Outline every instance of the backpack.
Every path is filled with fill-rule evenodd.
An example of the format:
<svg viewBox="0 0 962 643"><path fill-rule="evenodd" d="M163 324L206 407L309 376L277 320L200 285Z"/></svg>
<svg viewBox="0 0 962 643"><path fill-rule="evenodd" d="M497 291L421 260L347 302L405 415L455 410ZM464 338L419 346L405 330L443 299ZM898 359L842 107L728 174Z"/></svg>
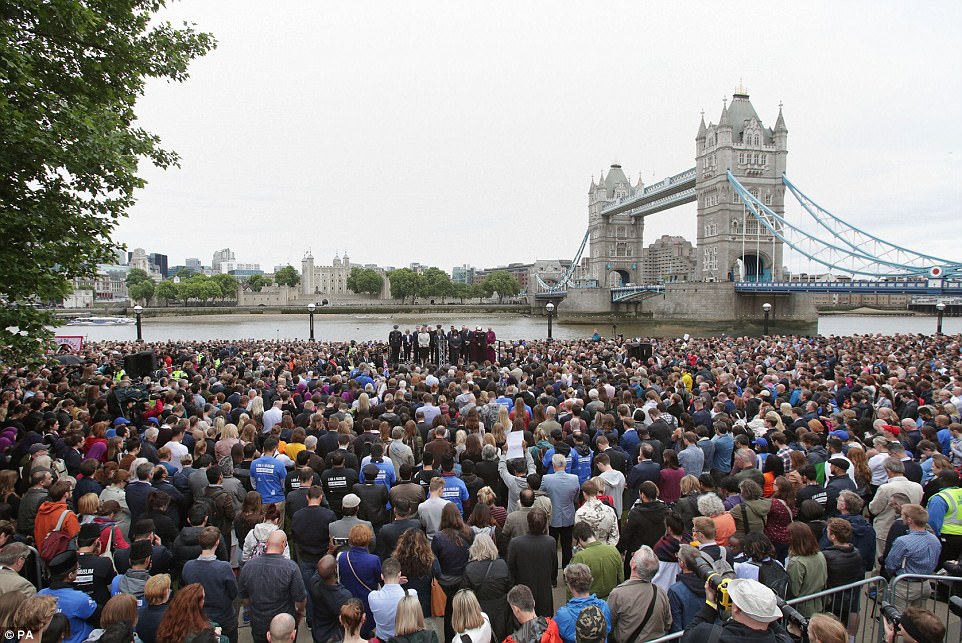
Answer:
<svg viewBox="0 0 962 643"><path fill-rule="evenodd" d="M63 529L63 524L67 515L70 511L66 508L61 514L54 529L45 536L39 551L40 558L48 565L56 556L69 550L77 550L76 539L69 536Z"/></svg>
<svg viewBox="0 0 962 643"><path fill-rule="evenodd" d="M260 557L266 553L266 541L256 540L255 544L251 551L248 561L254 558Z"/></svg>
<svg viewBox="0 0 962 643"><path fill-rule="evenodd" d="M205 507L208 517L208 524L212 525L215 521L219 522L219 516L220 512L217 507L216 500L221 494L225 494L228 492L221 490L211 496L202 495L195 499L195 504L200 504Z"/></svg>
<svg viewBox="0 0 962 643"><path fill-rule="evenodd" d="M57 458L51 460L51 469L55 480L65 480L68 476L68 471L64 461L62 458Z"/></svg>
<svg viewBox="0 0 962 643"><path fill-rule="evenodd" d="M734 577L734 570L727 560L728 551L726 547L720 545L720 556L718 560L714 559L705 552L700 552L701 557L706 561L709 562L714 572L722 576L727 576Z"/></svg>
<svg viewBox="0 0 962 643"><path fill-rule="evenodd" d="M789 577L785 569L776 561L768 559L760 563L753 562L749 563L758 567L758 581L772 589L780 599L788 599L789 587Z"/></svg>

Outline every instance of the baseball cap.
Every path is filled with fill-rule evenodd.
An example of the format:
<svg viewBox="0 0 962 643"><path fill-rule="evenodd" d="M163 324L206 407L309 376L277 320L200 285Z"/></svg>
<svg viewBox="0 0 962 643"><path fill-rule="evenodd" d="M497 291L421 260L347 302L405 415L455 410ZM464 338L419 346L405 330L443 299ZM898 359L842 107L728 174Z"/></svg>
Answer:
<svg viewBox="0 0 962 643"><path fill-rule="evenodd" d="M607 622L603 613L597 605L589 605L581 610L576 621L576 639L578 643L602 643L606 639L608 627Z"/></svg>
<svg viewBox="0 0 962 643"><path fill-rule="evenodd" d="M757 439L753 441L753 444L757 446L767 447L768 445L768 441L764 438L757 438Z"/></svg>
<svg viewBox="0 0 962 643"><path fill-rule="evenodd" d="M49 447L45 444L41 443L38 443L31 446L29 450L29 454L34 454L38 453L42 451L49 451Z"/></svg>
<svg viewBox="0 0 962 643"><path fill-rule="evenodd" d="M843 441L847 441L850 437L847 431L842 430L838 429L833 431L828 434L831 436L837 438Z"/></svg>
<svg viewBox="0 0 962 643"><path fill-rule="evenodd" d="M837 467L843 471L847 472L850 467L850 462L843 458L837 457L829 459L829 464L833 465Z"/></svg>
<svg viewBox="0 0 962 643"><path fill-rule="evenodd" d="M769 623L782 618L782 613L777 602L777 598L773 590L758 581L747 579L733 579L728 582L728 591L732 601L741 611L754 620L764 623Z"/></svg>
<svg viewBox="0 0 962 643"><path fill-rule="evenodd" d="M352 493L345 496L342 501L342 507L347 508L354 508L358 507L360 503L360 499L357 495Z"/></svg>
<svg viewBox="0 0 962 643"><path fill-rule="evenodd" d="M150 417L149 419L148 417L148 422L157 425L161 424L160 423L159 419L156 417Z"/></svg>
<svg viewBox="0 0 962 643"><path fill-rule="evenodd" d="M75 551L71 550L67 550L55 556L50 562L48 567L52 576L61 576L73 570L77 565L77 555Z"/></svg>
<svg viewBox="0 0 962 643"><path fill-rule="evenodd" d="M114 420L113 425L116 426L125 425L130 423L126 418L122 417L119 417Z"/></svg>

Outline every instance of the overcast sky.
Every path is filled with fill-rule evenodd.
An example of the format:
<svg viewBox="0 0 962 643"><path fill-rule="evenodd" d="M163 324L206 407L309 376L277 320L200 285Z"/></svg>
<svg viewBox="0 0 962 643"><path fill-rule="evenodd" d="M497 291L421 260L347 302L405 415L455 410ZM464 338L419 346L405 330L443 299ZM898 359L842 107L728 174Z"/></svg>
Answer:
<svg viewBox="0 0 962 643"><path fill-rule="evenodd" d="M693 166L700 111L713 122L742 78L765 126L773 126L781 101L789 133L788 176L825 208L886 238L960 261L962 202L962 2L683 3L673 2L438 2L288 1L281 3L182 0L164 13L174 22L190 21L217 36L218 49L191 65L191 78L182 84L151 83L137 110L144 126L182 156L182 167L164 172L144 166L149 184L114 237L129 246L167 254L172 266L194 256L209 264L214 250L230 246L239 261L297 265L307 248L323 264L347 250L353 262L403 266L415 261L447 269L465 262L483 268L514 261L573 257L587 224L587 189L593 175L619 161L633 182L640 175L649 183ZM695 241L695 204L647 217L646 244L663 234L680 234Z"/></svg>

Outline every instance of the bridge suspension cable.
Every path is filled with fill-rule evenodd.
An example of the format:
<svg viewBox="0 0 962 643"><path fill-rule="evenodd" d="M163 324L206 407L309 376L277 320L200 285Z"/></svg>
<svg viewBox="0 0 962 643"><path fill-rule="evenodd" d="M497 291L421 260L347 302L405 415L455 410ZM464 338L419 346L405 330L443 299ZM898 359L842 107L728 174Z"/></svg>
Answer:
<svg viewBox="0 0 962 643"><path fill-rule="evenodd" d="M540 275L536 275L536 279L541 293L557 293L565 291L580 263L581 259L590 237L590 229L587 230L574 258L573 258L569 267L559 280L553 284L549 284L543 280Z"/></svg>
<svg viewBox="0 0 962 643"><path fill-rule="evenodd" d="M947 271L957 272L962 268L962 264L914 251L884 240L857 227L834 215L806 195L783 174L782 179L784 184L807 213L836 240L851 249L852 252L872 258L890 261L895 264L926 271L936 265Z"/></svg>
<svg viewBox="0 0 962 643"><path fill-rule="evenodd" d="M834 233L831 240L824 240L793 224L769 208L757 197L750 192L728 170L727 179L753 217L776 238L807 259L829 269L850 275L875 278L926 278L933 265L962 274L962 265L941 263L921 265L921 262L901 263L885 256L872 256L866 251L852 246L854 239L843 241Z"/></svg>

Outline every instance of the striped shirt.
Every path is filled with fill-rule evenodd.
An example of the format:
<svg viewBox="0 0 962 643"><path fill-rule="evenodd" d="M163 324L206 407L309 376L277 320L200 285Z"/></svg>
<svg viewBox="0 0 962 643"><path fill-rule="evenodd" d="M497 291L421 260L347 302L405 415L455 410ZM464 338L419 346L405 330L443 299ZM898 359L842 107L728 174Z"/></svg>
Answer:
<svg viewBox="0 0 962 643"><path fill-rule="evenodd" d="M941 543L938 537L928 531L910 530L908 533L896 539L885 562L885 567L896 574L917 574L928 575L933 573L937 565L941 549Z"/></svg>

